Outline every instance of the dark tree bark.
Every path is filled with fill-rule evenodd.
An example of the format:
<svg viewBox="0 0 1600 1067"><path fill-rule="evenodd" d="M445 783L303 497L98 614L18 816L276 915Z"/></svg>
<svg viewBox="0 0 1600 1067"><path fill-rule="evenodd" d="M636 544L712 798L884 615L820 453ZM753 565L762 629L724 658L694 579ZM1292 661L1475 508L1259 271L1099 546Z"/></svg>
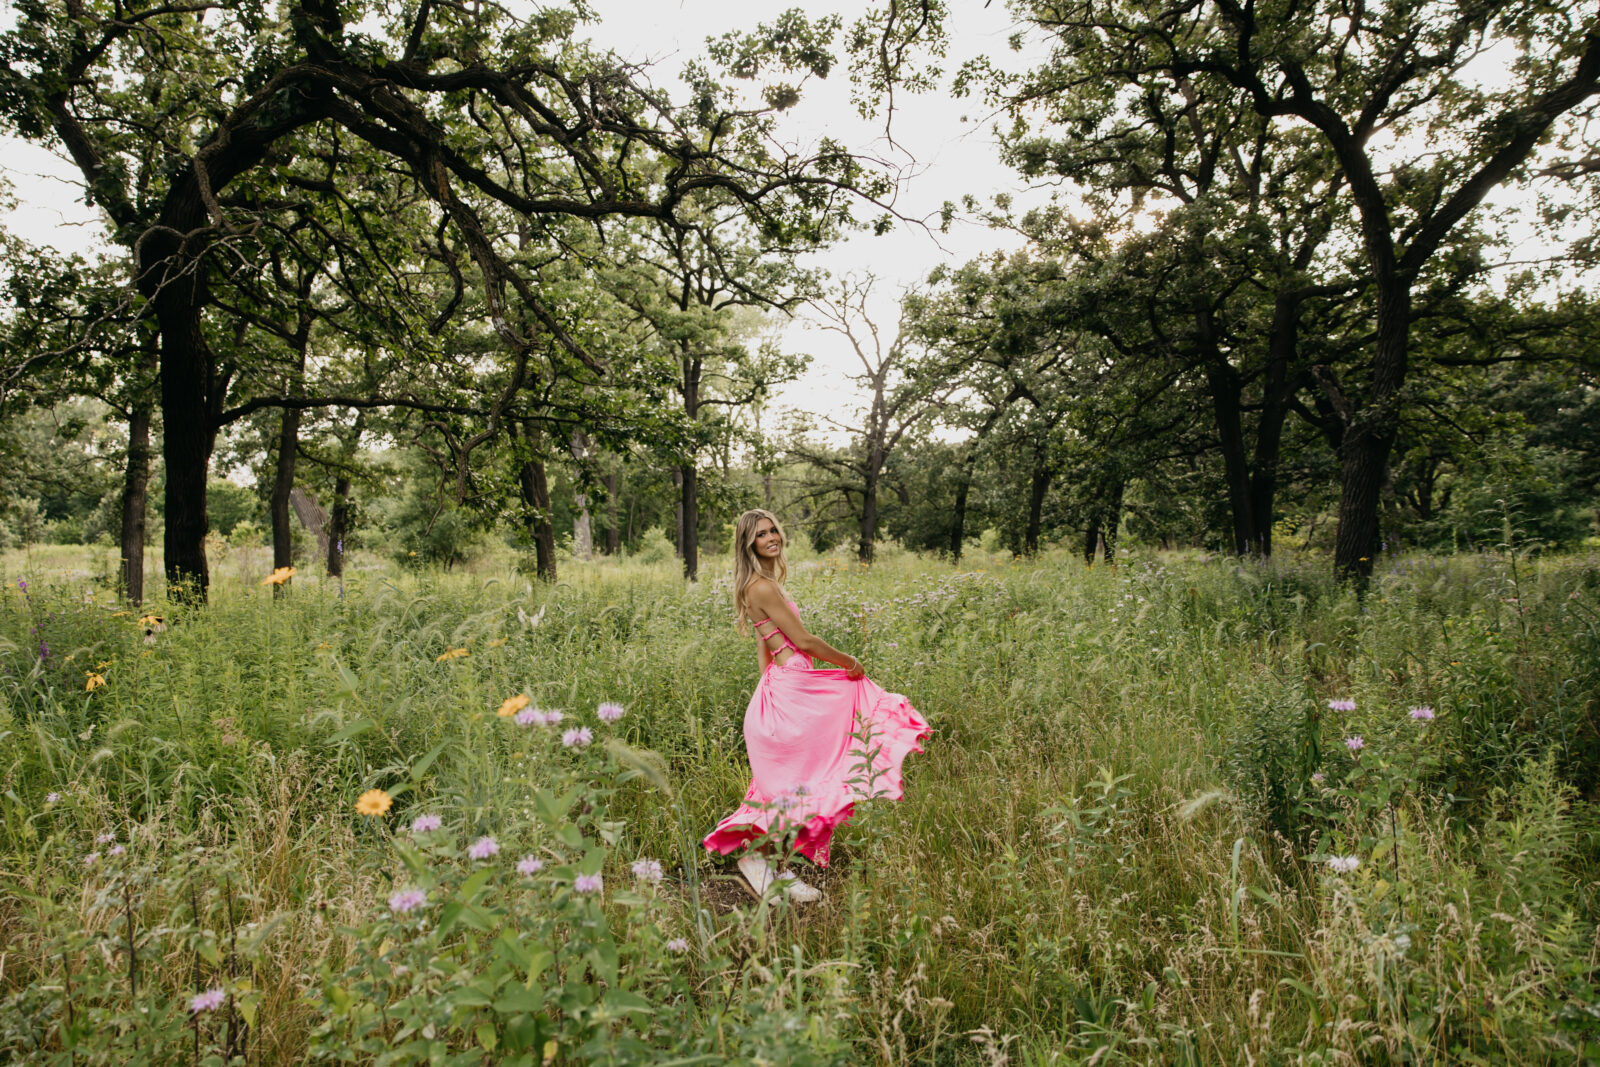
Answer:
<svg viewBox="0 0 1600 1067"><path fill-rule="evenodd" d="M274 481L269 500L273 542L273 564L275 569L293 566L290 494L293 489L298 453L298 433L302 412L298 409L285 409L282 414L276 460ZM275 599L287 595L288 582L274 585Z"/></svg>
<svg viewBox="0 0 1600 1067"><path fill-rule="evenodd" d="M871 563L874 557L875 543L879 519L878 496L879 483L886 457L883 447L878 441L871 441L865 467L864 489L858 545L858 559L863 563Z"/></svg>
<svg viewBox="0 0 1600 1067"><path fill-rule="evenodd" d="M681 551L684 564L684 575L690 581L696 581L698 576L698 531L699 519L698 496L698 472L694 464L688 464L681 469L682 481L681 497L683 508L683 521Z"/></svg>
<svg viewBox="0 0 1600 1067"><path fill-rule="evenodd" d="M619 526L617 501L620 478L615 471L604 476L603 483L607 491L605 555L614 557L620 553L621 531Z"/></svg>
<svg viewBox="0 0 1600 1067"><path fill-rule="evenodd" d="M1024 538L1024 553L1030 557L1037 555L1042 525L1042 510L1054 474L1041 452L1036 458L1031 480L1031 487L1028 518Z"/></svg>
<svg viewBox="0 0 1600 1067"><path fill-rule="evenodd" d="M148 401L136 402L129 418L129 437L121 511L121 567L120 578L123 595L129 604L139 606L144 599L144 558L146 538L151 451L150 438L153 405Z"/></svg>
<svg viewBox="0 0 1600 1067"><path fill-rule="evenodd" d="M552 583L557 580L553 515L544 460L539 450L542 434L535 424L529 423L522 426L522 434L527 446L527 454L519 469L519 486L531 540L535 550L536 575L541 580Z"/></svg>
<svg viewBox="0 0 1600 1067"><path fill-rule="evenodd" d="M345 539L349 530L351 479L346 475L340 474L336 478L328 531L328 546L326 567L328 576L336 578L342 577L345 554Z"/></svg>
<svg viewBox="0 0 1600 1067"><path fill-rule="evenodd" d="M976 450L971 448L963 461L957 481L951 532L950 550L953 562L959 564L964 549L965 527L968 500L976 458Z"/></svg>

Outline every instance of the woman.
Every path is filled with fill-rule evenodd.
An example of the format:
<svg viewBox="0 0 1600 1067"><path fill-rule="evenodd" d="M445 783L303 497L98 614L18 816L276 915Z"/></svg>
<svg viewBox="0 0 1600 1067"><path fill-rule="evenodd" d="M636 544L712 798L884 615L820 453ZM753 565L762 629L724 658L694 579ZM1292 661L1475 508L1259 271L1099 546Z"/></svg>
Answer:
<svg viewBox="0 0 1600 1067"><path fill-rule="evenodd" d="M792 833L794 849L825 868L833 831L849 819L857 799L902 797L901 764L908 753L922 751L920 743L932 730L903 696L887 693L865 676L861 662L806 631L782 587L787 573L782 529L772 513L758 509L741 514L735 530L734 608L741 634L755 629L762 674L745 713L744 731L753 777L743 803L704 839L705 848L725 855L748 844L752 847L737 866L759 896L774 883L773 854ZM819 891L797 879L786 879L789 898L798 901L818 900ZM838 666L840 670L816 669L812 656Z"/></svg>

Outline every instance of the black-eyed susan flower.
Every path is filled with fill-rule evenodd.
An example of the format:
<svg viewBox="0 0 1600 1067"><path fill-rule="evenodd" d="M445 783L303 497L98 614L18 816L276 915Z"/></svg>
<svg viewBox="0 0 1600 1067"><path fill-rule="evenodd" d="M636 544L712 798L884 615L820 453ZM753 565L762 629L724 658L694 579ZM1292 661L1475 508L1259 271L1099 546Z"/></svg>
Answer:
<svg viewBox="0 0 1600 1067"><path fill-rule="evenodd" d="M86 672L86 678L85 691L92 692L106 685L106 679L102 674L91 672Z"/></svg>
<svg viewBox="0 0 1600 1067"><path fill-rule="evenodd" d="M366 816L380 816L387 813L391 808L393 801L391 796L381 789L371 789L361 794L355 805L357 813Z"/></svg>
<svg viewBox="0 0 1600 1067"><path fill-rule="evenodd" d="M290 566L277 568L259 583L264 586L269 585L279 586L287 582L296 575L295 567Z"/></svg>
<svg viewBox="0 0 1600 1067"><path fill-rule="evenodd" d="M469 653L468 649L464 647L452 648L441 654L436 657L436 662L440 662L467 657Z"/></svg>
<svg viewBox="0 0 1600 1067"><path fill-rule="evenodd" d="M528 706L532 702L526 694L516 694L502 702L497 711L497 716L503 718L513 717L520 711Z"/></svg>

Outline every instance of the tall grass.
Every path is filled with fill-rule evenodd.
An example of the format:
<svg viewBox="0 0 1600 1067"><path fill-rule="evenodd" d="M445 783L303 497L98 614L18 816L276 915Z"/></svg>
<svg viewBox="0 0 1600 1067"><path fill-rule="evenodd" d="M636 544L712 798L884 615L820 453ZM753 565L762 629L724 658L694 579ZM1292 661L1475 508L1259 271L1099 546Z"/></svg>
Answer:
<svg viewBox="0 0 1600 1067"><path fill-rule="evenodd" d="M217 1056L284 1064L327 1051L327 977L352 964L401 869L388 831L421 810L447 810L460 834L511 833L539 821L529 794L544 773L493 712L513 692L579 717L607 699L628 706L616 738L661 758L670 792L635 772L604 803L607 884L625 884L628 857L659 856L670 874L656 908L707 933L673 1023L729 1059L900 1063L1567 1062L1597 1053L1595 733L1600 707L1600 563L1594 558L1406 557L1389 564L1365 600L1332 583L1320 559L1251 564L1175 556L1091 569L1064 557L950 566L895 554L869 570L823 558L799 566L790 587L814 631L860 656L885 688L905 692L935 727L925 755L911 758L904 803L866 805L838 838L822 904L765 911L697 848L698 836L737 802L748 780L740 730L757 660L732 628L722 575L686 589L669 564L573 564L556 588L535 587L502 562L447 574L407 572L367 560L339 586L299 577L282 600L253 583L271 568L245 554L225 562L207 609L166 608L154 641L103 591L104 559L59 549L54 556L5 556L0 604L0 981L13 1022L0 1024L0 1051L44 1061L66 1049L93 1063L94 1034L69 1039L65 987L93 944L106 1027L133 1026L114 1014L128 955L170 1006L196 990L197 943L246 931L228 981L251 1011L247 1037L216 1039ZM205 862L152 864L119 909L83 858L108 831L163 855L204 848ZM351 804L370 787L396 795L386 820L356 817ZM795 1033L731 1027L784 1004ZM620 1058L668 1055L655 1038ZM1325 863L1334 854L1361 861L1345 875Z"/></svg>

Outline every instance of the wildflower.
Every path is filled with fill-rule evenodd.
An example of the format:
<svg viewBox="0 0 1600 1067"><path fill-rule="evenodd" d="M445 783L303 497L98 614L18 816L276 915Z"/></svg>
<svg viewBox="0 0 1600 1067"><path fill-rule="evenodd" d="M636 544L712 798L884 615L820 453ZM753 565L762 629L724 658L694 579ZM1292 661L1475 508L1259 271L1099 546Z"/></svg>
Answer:
<svg viewBox="0 0 1600 1067"><path fill-rule="evenodd" d="M436 657L436 662L440 662L467 657L470 652L464 647L459 648L452 648L441 654Z"/></svg>
<svg viewBox="0 0 1600 1067"><path fill-rule="evenodd" d="M117 839L115 833L108 832L98 835L95 839L95 844L108 844L113 842Z"/></svg>
<svg viewBox="0 0 1600 1067"><path fill-rule="evenodd" d="M263 585L281 586L290 580L296 573L295 568L291 566L277 568L267 577L258 584Z"/></svg>
<svg viewBox="0 0 1600 1067"><path fill-rule="evenodd" d="M1312 774L1311 779L1312 782L1320 785L1325 782L1326 776L1324 772L1319 771Z"/></svg>
<svg viewBox="0 0 1600 1067"><path fill-rule="evenodd" d="M426 902L426 894L423 890L413 888L398 890L391 894L388 899L388 906L392 913L399 915L406 914L423 906Z"/></svg>
<svg viewBox="0 0 1600 1067"><path fill-rule="evenodd" d="M148 614L140 617L138 621L139 626L149 631L162 632L166 631L166 625L163 616Z"/></svg>
<svg viewBox="0 0 1600 1067"><path fill-rule="evenodd" d="M361 794L357 801L355 806L358 813L365 816L378 816L388 813L393 803L391 796L381 789L371 789Z"/></svg>
<svg viewBox="0 0 1600 1067"><path fill-rule="evenodd" d="M1335 855L1329 858L1327 864L1333 872L1343 874L1355 871L1360 866L1360 858L1354 855L1342 856Z"/></svg>
<svg viewBox="0 0 1600 1067"><path fill-rule="evenodd" d="M513 717L519 712L528 707L531 702L530 698L525 694L516 694L504 700L497 710L497 716L503 718Z"/></svg>
<svg viewBox="0 0 1600 1067"><path fill-rule="evenodd" d="M653 883L660 882L663 878L663 870L659 861L645 858L634 862L631 868L634 877L639 880Z"/></svg>
<svg viewBox="0 0 1600 1067"><path fill-rule="evenodd" d="M600 893L603 888L603 876L597 873L591 875L581 874L576 876L574 880L574 890L579 893Z"/></svg>
<svg viewBox="0 0 1600 1067"><path fill-rule="evenodd" d="M127 849L121 844L114 844L108 851L108 855L112 857L117 857L123 855Z"/></svg>
<svg viewBox="0 0 1600 1067"><path fill-rule="evenodd" d="M218 985L194 996L191 1000L189 1005L191 1013L196 1014L213 1010L222 1006L226 998L224 990Z"/></svg>
<svg viewBox="0 0 1600 1067"><path fill-rule="evenodd" d="M438 830L442 824L440 816L433 814L424 814L418 816L412 823L410 829L413 834L419 834Z"/></svg>
<svg viewBox="0 0 1600 1067"><path fill-rule="evenodd" d="M604 722L614 722L622 718L625 712L622 705L609 702L599 704L597 711L597 717Z"/></svg>
<svg viewBox="0 0 1600 1067"><path fill-rule="evenodd" d="M496 648L504 646L506 643L506 638L495 638L487 642L487 647L492 648Z"/></svg>
<svg viewBox="0 0 1600 1067"><path fill-rule="evenodd" d="M496 840L491 836L485 835L473 842L468 849L468 857L475 860L487 859L497 854L499 850L499 846Z"/></svg>
<svg viewBox="0 0 1600 1067"><path fill-rule="evenodd" d="M83 862L86 867L92 867L100 860L100 854L97 850L87 854L84 858Z"/></svg>
<svg viewBox="0 0 1600 1067"><path fill-rule="evenodd" d="M1421 721L1432 721L1435 717L1435 712L1431 706L1415 706L1410 708L1409 713L1410 717L1414 720Z"/></svg>
<svg viewBox="0 0 1600 1067"><path fill-rule="evenodd" d="M1354 753L1360 752L1365 746L1363 737L1359 735L1354 735L1346 738L1344 743L1349 751Z"/></svg>
<svg viewBox="0 0 1600 1067"><path fill-rule="evenodd" d="M26 593L29 585L25 579L19 578L17 584L20 591Z"/></svg>
<svg viewBox="0 0 1600 1067"><path fill-rule="evenodd" d="M537 724L541 725L545 724L545 715L541 710L534 708L527 708L516 713L513 720L516 725L527 727Z"/></svg>
<svg viewBox="0 0 1600 1067"><path fill-rule="evenodd" d="M665 948L670 952L678 954L685 953L689 950L689 944L687 940L683 938L674 938L666 943Z"/></svg>
<svg viewBox="0 0 1600 1067"><path fill-rule="evenodd" d="M58 802L61 798L61 793L52 791L46 795L45 802L52 805Z"/></svg>
<svg viewBox="0 0 1600 1067"><path fill-rule="evenodd" d="M1349 712L1355 710L1355 700L1348 698L1342 698L1327 701L1327 707L1332 710Z"/></svg>
<svg viewBox="0 0 1600 1067"><path fill-rule="evenodd" d="M580 727L565 731L562 736L562 746L570 748L587 746L592 740L592 733L588 727Z"/></svg>
<svg viewBox="0 0 1600 1067"><path fill-rule="evenodd" d="M563 712L551 710L543 713L543 724L551 726L559 724L564 718Z"/></svg>
<svg viewBox="0 0 1600 1067"><path fill-rule="evenodd" d="M529 855L519 861L516 868L519 874L526 876L530 876L539 872L543 866L543 861L531 855Z"/></svg>
<svg viewBox="0 0 1600 1067"><path fill-rule="evenodd" d="M92 692L106 685L106 680L102 674L91 672L86 672L87 678L86 677L85 691Z"/></svg>

